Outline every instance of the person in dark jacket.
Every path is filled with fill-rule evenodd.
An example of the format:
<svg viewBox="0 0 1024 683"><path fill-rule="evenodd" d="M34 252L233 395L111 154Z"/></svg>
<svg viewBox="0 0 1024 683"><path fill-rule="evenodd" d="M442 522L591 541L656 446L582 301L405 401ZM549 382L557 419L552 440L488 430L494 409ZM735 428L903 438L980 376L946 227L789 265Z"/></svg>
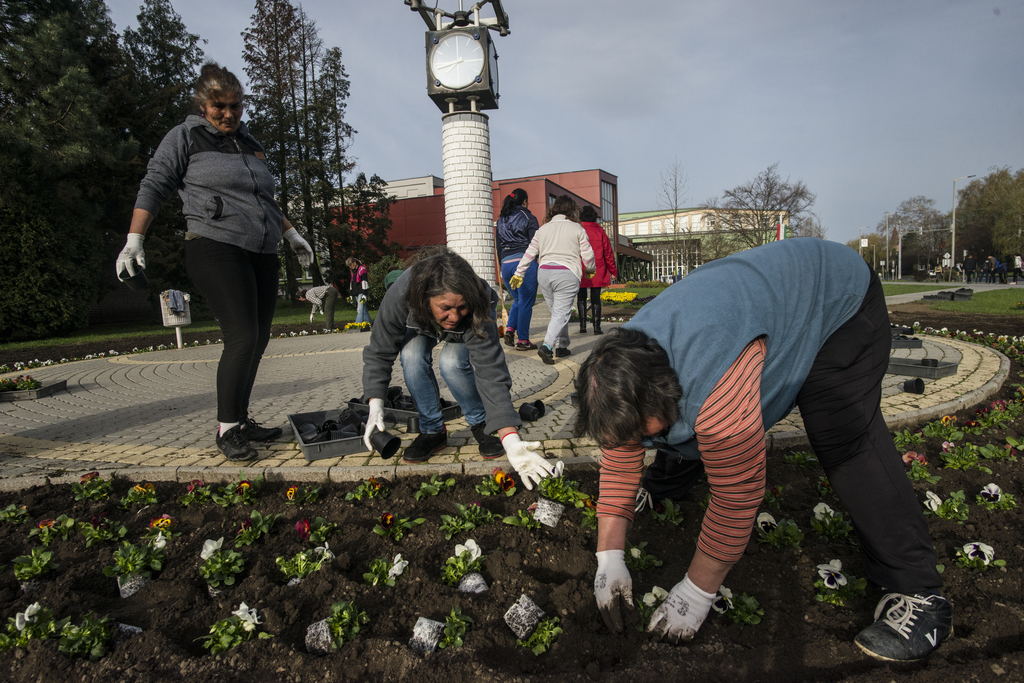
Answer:
<svg viewBox="0 0 1024 683"><path fill-rule="evenodd" d="M496 235L502 278L505 283L514 275L516 268L539 227L538 221L529 210L527 193L522 188L516 188L504 199L497 224ZM523 274L523 285L511 291L513 303L510 309L504 340L506 345L522 351L528 351L538 348L530 340L530 325L538 287L537 278L538 263L534 262Z"/></svg>
<svg viewBox="0 0 1024 683"><path fill-rule="evenodd" d="M590 277L581 278L577 303L580 325L580 333L586 333L587 307L587 299L589 293L594 335L601 335L601 290L610 284L611 277L617 277L617 269L614 253L607 235L604 230L596 221L598 217L596 210L588 205L580 211L580 223L586 232L594 254L596 272Z"/></svg>
<svg viewBox="0 0 1024 683"><path fill-rule="evenodd" d="M975 256L969 253L965 259L963 264L964 272L966 276L966 282L971 283L977 266L977 262Z"/></svg>
<svg viewBox="0 0 1024 683"><path fill-rule="evenodd" d="M312 263L313 251L288 220L274 198L275 180L267 166L265 150L250 134L242 119L242 85L232 73L214 63L204 64L193 97L200 115L190 115L164 137L149 163L138 193L125 246L117 258L116 271L123 280L145 267L143 239L158 210L175 190L181 195L187 226L185 253L187 275L220 323L224 344L217 372L217 446L229 460L251 460L258 455L249 442L274 440L283 432L279 427L265 428L249 416L249 402L261 358L268 343L277 300L279 263L278 250L282 237L286 238L303 266Z"/></svg>

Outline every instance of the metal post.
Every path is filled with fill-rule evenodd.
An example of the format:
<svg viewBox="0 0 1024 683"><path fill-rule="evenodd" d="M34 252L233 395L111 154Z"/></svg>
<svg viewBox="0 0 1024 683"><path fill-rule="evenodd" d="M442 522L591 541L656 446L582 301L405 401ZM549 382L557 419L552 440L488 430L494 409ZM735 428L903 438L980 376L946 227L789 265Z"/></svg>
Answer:
<svg viewBox="0 0 1024 683"><path fill-rule="evenodd" d="M954 264L956 259L955 229L956 223L956 207L957 203L956 194L956 180L972 178L976 175L969 175L953 179L953 205L952 212L951 235L951 254Z"/></svg>

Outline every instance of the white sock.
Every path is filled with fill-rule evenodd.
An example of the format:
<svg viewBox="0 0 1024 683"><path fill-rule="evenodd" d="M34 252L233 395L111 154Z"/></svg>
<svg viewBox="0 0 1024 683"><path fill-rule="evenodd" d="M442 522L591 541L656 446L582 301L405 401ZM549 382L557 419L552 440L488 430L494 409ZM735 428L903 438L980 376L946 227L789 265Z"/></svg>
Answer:
<svg viewBox="0 0 1024 683"><path fill-rule="evenodd" d="M239 422L230 423L220 422L219 425L219 435L223 436L226 432L240 424Z"/></svg>

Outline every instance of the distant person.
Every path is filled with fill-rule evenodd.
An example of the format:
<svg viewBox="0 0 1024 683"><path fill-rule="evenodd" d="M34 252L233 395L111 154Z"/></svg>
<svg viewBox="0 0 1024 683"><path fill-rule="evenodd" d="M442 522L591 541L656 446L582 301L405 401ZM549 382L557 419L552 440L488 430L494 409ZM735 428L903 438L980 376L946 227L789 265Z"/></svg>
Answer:
<svg viewBox="0 0 1024 683"><path fill-rule="evenodd" d="M192 96L199 115L189 115L184 122L169 131L153 155L139 189L125 246L117 259L116 272L135 275L137 266L146 268L142 240L160 208L176 190L182 198L187 226L184 248L187 274L219 323L224 342L216 373L217 417L216 444L227 460L246 461L258 457L251 441L269 441L281 435L281 428L264 428L249 416L250 397L263 353L267 346L278 297L279 263L278 250L282 237L288 240L303 267L312 263L313 250L288 221L275 199L275 180L267 166L265 150L250 134L242 119L244 90L235 75L214 63L205 63Z"/></svg>
<svg viewBox="0 0 1024 683"><path fill-rule="evenodd" d="M350 297L357 307L357 316L355 322L372 324L372 320L368 312L366 303L370 286L367 268L356 258L350 256L345 263L350 270Z"/></svg>
<svg viewBox="0 0 1024 683"><path fill-rule="evenodd" d="M936 264L934 272L935 281L938 283L942 281L942 267L940 264Z"/></svg>
<svg viewBox="0 0 1024 683"><path fill-rule="evenodd" d="M299 301L308 301L313 305L310 316L311 324L316 313L323 313L325 317L325 329L334 330L334 311L340 291L332 284L304 289L299 289L298 294Z"/></svg>
<svg viewBox="0 0 1024 683"><path fill-rule="evenodd" d="M1005 261L1000 263L997 259L996 263L996 267L995 271L999 280L999 284L1008 284L1007 277L1007 264Z"/></svg>
<svg viewBox="0 0 1024 683"><path fill-rule="evenodd" d="M607 235L602 227L596 222L598 217L596 210L588 205L580 211L580 224L584 229L594 253L596 270L592 277L584 277L580 282L580 287L577 299L577 308L579 312L580 333L587 332L587 299L589 294L594 334L601 335L601 289L609 285L611 277L617 277L617 270L614 253Z"/></svg>
<svg viewBox="0 0 1024 683"><path fill-rule="evenodd" d="M528 196L524 189L517 188L504 198L496 228L496 241L503 281L507 284L515 271L539 227L538 221L528 209ZM538 348L530 340L530 326L532 318L532 310L536 302L538 264L534 262L523 272L523 282L518 288L510 289L513 300L503 340L506 345L522 352Z"/></svg>
<svg viewBox="0 0 1024 683"><path fill-rule="evenodd" d="M986 283L991 283L991 276L992 272L991 267L991 261L988 259L984 259L982 263L981 273L979 277L979 282Z"/></svg>
<svg viewBox="0 0 1024 683"><path fill-rule="evenodd" d="M977 265L974 255L969 253L966 258L963 265L967 283L971 283L975 273Z"/></svg>
<svg viewBox="0 0 1024 683"><path fill-rule="evenodd" d="M1014 285L1018 284L1018 279L1021 274L1022 269L1024 269L1024 260L1019 253L1014 255Z"/></svg>
<svg viewBox="0 0 1024 683"><path fill-rule="evenodd" d="M539 263L538 284L550 312L550 318L543 344L538 347L538 354L546 364L553 364L557 358L570 356L568 326L573 302L577 295L584 270L593 271L596 262L585 230L576 222L580 209L573 199L566 195L559 195L548 209L545 224L536 233L509 282L511 289L517 289L524 281L524 274L535 259Z"/></svg>

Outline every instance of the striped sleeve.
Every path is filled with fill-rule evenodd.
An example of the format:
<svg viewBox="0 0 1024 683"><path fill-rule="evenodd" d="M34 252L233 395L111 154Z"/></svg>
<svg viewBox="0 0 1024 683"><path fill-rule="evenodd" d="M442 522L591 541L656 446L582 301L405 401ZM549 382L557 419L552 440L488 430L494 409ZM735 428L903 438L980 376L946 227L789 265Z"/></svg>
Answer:
<svg viewBox="0 0 1024 683"><path fill-rule="evenodd" d="M763 338L758 338L748 345L718 383L698 413L695 428L699 448L711 490L711 499L704 517L697 547L709 557L724 563L734 563L741 557L749 539L756 514L764 495L766 460L765 432L760 403L760 386L766 347Z"/></svg>
<svg viewBox="0 0 1024 683"><path fill-rule="evenodd" d="M600 465L599 496L597 506L597 517L621 517L633 521L636 501L636 494L640 484L645 449L639 446L603 449Z"/></svg>

